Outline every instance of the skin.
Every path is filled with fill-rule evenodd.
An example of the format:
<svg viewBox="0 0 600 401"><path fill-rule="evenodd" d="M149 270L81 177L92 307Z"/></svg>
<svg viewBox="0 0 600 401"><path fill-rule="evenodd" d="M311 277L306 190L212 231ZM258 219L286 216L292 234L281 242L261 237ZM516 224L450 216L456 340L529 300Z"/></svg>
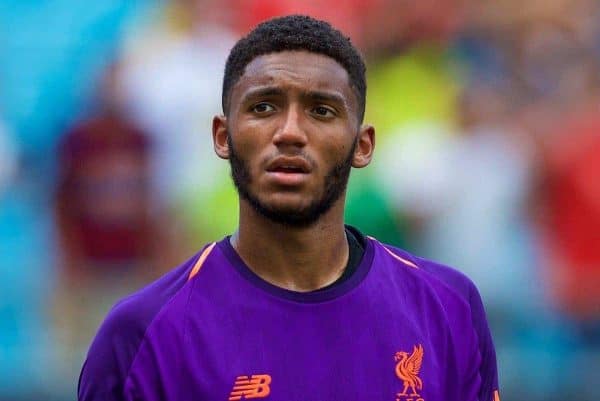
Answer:
<svg viewBox="0 0 600 401"><path fill-rule="evenodd" d="M345 69L334 60L326 56L302 51L287 51L259 56L248 64L243 75L232 89L228 115L213 117L213 141L216 154L223 159L230 159L231 153L230 144L235 148L235 154L244 161L249 170L248 190L264 205L274 210L291 213L305 209L323 196L327 173L350 156L352 167L363 168L370 163L374 149L375 131L372 126L362 125L358 118L358 104ZM286 289L303 292L318 289L335 281L342 273L348 259L349 252L344 226L345 190L330 208L311 224L294 226L273 221L257 211L248 201L240 197L240 216L238 229L231 237L231 244L251 270L267 282ZM280 157L293 157L301 160L310 170L305 174L291 174L269 171L269 166Z"/></svg>

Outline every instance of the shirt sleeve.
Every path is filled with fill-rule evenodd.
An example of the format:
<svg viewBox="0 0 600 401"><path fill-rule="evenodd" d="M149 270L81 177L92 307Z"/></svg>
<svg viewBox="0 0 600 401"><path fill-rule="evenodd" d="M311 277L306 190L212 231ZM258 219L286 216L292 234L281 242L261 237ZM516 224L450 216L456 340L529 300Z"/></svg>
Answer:
<svg viewBox="0 0 600 401"><path fill-rule="evenodd" d="M78 401L129 401L124 395L123 387L126 378L143 338L146 325L140 318L134 307L135 301L126 299L114 307L105 319L92 343L80 374L78 386Z"/></svg>
<svg viewBox="0 0 600 401"><path fill-rule="evenodd" d="M141 399L133 385L126 386L131 367L136 359L143 344L147 330L152 324L162 309L185 285L188 281L189 273L206 247L180 266L174 269L159 279L117 303L108 314L97 333L90 347L79 378L78 389L78 401L132 401Z"/></svg>
<svg viewBox="0 0 600 401"><path fill-rule="evenodd" d="M477 336L479 352L481 356L481 361L479 371L481 379L481 385L478 397L480 401L499 401L498 384L498 373L497 368L496 353L481 297L476 287L471 282L469 294L469 300L471 311L473 326Z"/></svg>

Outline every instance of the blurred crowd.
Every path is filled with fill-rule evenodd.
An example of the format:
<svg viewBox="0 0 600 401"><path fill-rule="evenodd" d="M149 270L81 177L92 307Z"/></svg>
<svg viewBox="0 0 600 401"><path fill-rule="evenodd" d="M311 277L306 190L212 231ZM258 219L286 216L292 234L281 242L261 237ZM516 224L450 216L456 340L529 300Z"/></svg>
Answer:
<svg viewBox="0 0 600 401"><path fill-rule="evenodd" d="M317 0L177 0L85 2L70 0L48 3L10 0L0 5L0 330L0 400L74 400L78 373L89 343L104 315L114 302L186 259L206 241L218 239L236 229L237 197L229 178L229 166L212 154L211 117L220 113L220 90L225 58L233 42L257 23L272 16L299 12L327 20L350 36L363 53L368 65L367 121L377 127L376 159L370 168L353 172L348 193L347 221L368 234L425 257L457 267L474 280L483 295L497 351L503 401L599 400L600 354L600 2L594 0L419 0L338 0L332 8Z"/></svg>

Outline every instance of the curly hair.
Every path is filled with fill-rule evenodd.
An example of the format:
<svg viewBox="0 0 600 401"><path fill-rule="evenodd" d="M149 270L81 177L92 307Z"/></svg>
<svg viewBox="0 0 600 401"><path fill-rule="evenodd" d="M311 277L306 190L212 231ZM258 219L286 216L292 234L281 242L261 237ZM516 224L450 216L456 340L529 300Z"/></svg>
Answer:
<svg viewBox="0 0 600 401"><path fill-rule="evenodd" d="M260 24L246 36L239 40L231 50L226 63L222 91L222 103L223 111L226 115L229 109L230 93L233 87L243 74L247 65L258 56L285 51L302 50L327 56L337 61L348 73L351 87L357 96L359 122L363 120L364 116L366 92L365 65L359 52L352 44L349 38L326 22L302 15L290 15L271 19Z"/></svg>

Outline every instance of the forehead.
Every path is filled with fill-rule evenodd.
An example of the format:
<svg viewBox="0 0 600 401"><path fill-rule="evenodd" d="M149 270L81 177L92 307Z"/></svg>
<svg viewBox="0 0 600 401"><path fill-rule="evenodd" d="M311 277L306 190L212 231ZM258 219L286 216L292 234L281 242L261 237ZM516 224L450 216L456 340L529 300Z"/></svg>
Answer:
<svg viewBox="0 0 600 401"><path fill-rule="evenodd" d="M333 59L324 55L303 51L285 51L258 56L247 65L243 74L233 88L231 97L234 102L246 92L261 86L277 86L283 89L295 89L303 91L335 91L342 95L348 103L354 105L356 101L354 93L350 85L349 75L343 66Z"/></svg>

